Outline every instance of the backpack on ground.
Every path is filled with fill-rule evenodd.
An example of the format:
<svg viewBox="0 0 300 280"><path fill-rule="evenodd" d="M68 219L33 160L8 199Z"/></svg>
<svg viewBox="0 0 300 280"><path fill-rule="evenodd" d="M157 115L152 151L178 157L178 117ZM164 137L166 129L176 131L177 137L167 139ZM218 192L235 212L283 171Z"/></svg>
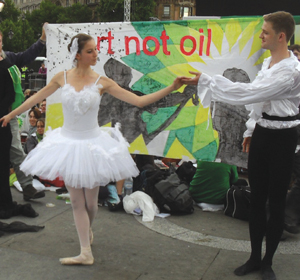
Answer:
<svg viewBox="0 0 300 280"><path fill-rule="evenodd" d="M153 193L154 185L158 182L165 179L165 178L169 176L169 174L168 170L160 170L160 169L149 166L143 170L137 177L133 179L133 192L138 191L142 191L152 197Z"/></svg>
<svg viewBox="0 0 300 280"><path fill-rule="evenodd" d="M251 191L249 186L241 185L232 185L226 194L226 198L225 209L224 211L225 215L235 218L243 220L249 220L250 203L250 199Z"/></svg>
<svg viewBox="0 0 300 280"><path fill-rule="evenodd" d="M161 212L165 212L175 214L190 214L194 212L193 204L193 200L188 189L189 187L187 183L183 181L181 181L175 172L168 177L166 179L162 180L155 184L153 191L152 197L155 203Z"/></svg>

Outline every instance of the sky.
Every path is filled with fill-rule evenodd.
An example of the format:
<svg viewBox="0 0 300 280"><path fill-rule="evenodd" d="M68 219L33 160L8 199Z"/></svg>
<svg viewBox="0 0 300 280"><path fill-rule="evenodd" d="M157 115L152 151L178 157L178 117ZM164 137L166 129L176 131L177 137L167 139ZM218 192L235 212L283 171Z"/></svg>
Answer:
<svg viewBox="0 0 300 280"><path fill-rule="evenodd" d="M297 5L295 0L283 0L279 1L275 0L254 0L250 1L240 0L213 0L209 1L201 0L197 0L197 16L232 16L236 15L240 16L247 15L263 15L272 12L280 11L281 10L289 12L294 15L300 15L300 5Z"/></svg>

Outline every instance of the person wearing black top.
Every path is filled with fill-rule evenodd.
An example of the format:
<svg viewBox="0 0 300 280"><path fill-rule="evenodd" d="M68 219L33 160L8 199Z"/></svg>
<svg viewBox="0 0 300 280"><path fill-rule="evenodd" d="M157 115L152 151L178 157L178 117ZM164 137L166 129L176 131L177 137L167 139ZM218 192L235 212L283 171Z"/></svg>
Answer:
<svg viewBox="0 0 300 280"><path fill-rule="evenodd" d="M0 137L1 141L0 150L0 206L0 212L6 209L13 207L13 202L10 188L9 183L10 165L9 154L12 138L10 126L4 127L0 126ZM0 97L0 118L8 113L9 113L9 109L14 101L15 96L14 91L13 83L11 79L10 75L8 71L8 65L7 61L0 56L0 74L1 78ZM2 39L0 36L0 43L2 46Z"/></svg>
<svg viewBox="0 0 300 280"><path fill-rule="evenodd" d="M19 133L18 119L14 118L10 124L10 128L12 133L12 139L10 151L10 161L16 173L17 178L23 190L23 196L24 200L37 199L45 196L45 192L38 192L32 185L32 181L33 179L31 175L27 176L20 170L19 166L24 160L26 156L23 150ZM36 58L40 53L43 49L45 45L46 36L44 28L46 24L46 22L43 26L41 38L31 46L24 52L15 53L7 51L4 52L2 49L2 43L1 46L0 51L3 55L3 60L5 60L7 64L8 68L16 65L19 69L23 66L28 64ZM16 108L21 105L24 100L24 96L22 92L20 93L17 91L15 86L15 100L12 106L12 110ZM3 36L0 32L1 43L2 42Z"/></svg>

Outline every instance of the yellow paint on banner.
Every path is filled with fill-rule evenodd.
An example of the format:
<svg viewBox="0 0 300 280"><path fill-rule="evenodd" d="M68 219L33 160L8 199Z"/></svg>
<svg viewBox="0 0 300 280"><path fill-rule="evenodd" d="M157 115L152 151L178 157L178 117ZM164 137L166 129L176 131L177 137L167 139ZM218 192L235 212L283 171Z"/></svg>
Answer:
<svg viewBox="0 0 300 280"><path fill-rule="evenodd" d="M201 104L198 109L197 114L195 120L195 126L196 126L203 123L204 122L206 122L208 118L208 112L209 108L205 108L205 110Z"/></svg>
<svg viewBox="0 0 300 280"><path fill-rule="evenodd" d="M112 126L111 122L110 122L106 124L101 126L102 127L112 127Z"/></svg>
<svg viewBox="0 0 300 280"><path fill-rule="evenodd" d="M144 141L142 134L141 134L130 144L129 151L131 153L136 153L137 149L138 150L140 154L149 154L148 150Z"/></svg>
<svg viewBox="0 0 300 280"><path fill-rule="evenodd" d="M62 104L60 103L57 103L47 106L46 117L47 115L46 122L46 126L47 128L50 127L53 129L60 127L63 125L63 111Z"/></svg>
<svg viewBox="0 0 300 280"><path fill-rule="evenodd" d="M255 31L255 29L258 23L260 23L260 19L258 19L258 20L250 22L250 23L245 29L242 33L242 35L239 41L239 42L240 54L244 48L249 41L253 36Z"/></svg>
<svg viewBox="0 0 300 280"><path fill-rule="evenodd" d="M253 40L251 50L247 59L248 59L255 53L261 49L261 38L260 40L259 36L261 32L262 31L258 31L255 35L254 33Z"/></svg>
<svg viewBox="0 0 300 280"><path fill-rule="evenodd" d="M236 43L242 31L242 29L239 22L238 21L234 19L230 19L226 25L225 30L225 35L227 39L229 46L229 50L230 52L232 48Z"/></svg>
<svg viewBox="0 0 300 280"><path fill-rule="evenodd" d="M264 59L270 56L271 54L269 50L266 50L258 59L254 65L255 66L263 63Z"/></svg>
<svg viewBox="0 0 300 280"><path fill-rule="evenodd" d="M224 33L222 29L219 24L215 23L217 22L208 21L208 25L207 27L209 30L210 28L213 35L212 37L212 41L217 49L220 55L222 54L222 49ZM205 48L204 52L206 52L206 42L204 42L204 48ZM208 39L206 38L205 38L206 40Z"/></svg>
<svg viewBox="0 0 300 280"><path fill-rule="evenodd" d="M209 122L209 126L207 130L207 122L202 123L196 126L195 127L194 137L193 142L193 152L195 152L203 148L208 145L212 142L215 141L215 135L213 131L212 125L212 121L210 118Z"/></svg>
<svg viewBox="0 0 300 280"><path fill-rule="evenodd" d="M190 65L188 64L174 64L176 65L166 67L168 70L174 74L175 74L176 77L181 76L194 77L194 75L190 74L189 71L197 72L199 71ZM180 91L183 91L183 87L182 88L181 86Z"/></svg>
<svg viewBox="0 0 300 280"><path fill-rule="evenodd" d="M196 62L206 64L199 54L199 47L197 43L197 47L195 51L192 55L188 56L183 54L182 55L187 61L188 62ZM177 45L175 46L179 53L180 51L181 53L180 47L181 46ZM191 51L191 48L187 47L183 48L188 52Z"/></svg>
<svg viewBox="0 0 300 280"><path fill-rule="evenodd" d="M181 159L182 158L182 154L190 158L188 159L194 159L193 155L181 144L177 138L174 141L167 154L165 157L168 158L177 158Z"/></svg>

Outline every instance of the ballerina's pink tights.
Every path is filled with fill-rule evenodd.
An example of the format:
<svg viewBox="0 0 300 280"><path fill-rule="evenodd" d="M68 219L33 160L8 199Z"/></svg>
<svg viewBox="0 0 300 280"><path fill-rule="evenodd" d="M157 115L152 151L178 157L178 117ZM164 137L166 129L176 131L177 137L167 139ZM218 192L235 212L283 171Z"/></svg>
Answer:
<svg viewBox="0 0 300 280"><path fill-rule="evenodd" d="M97 213L98 209L98 198L99 186L92 189L86 189L88 188L81 189L77 189L70 187L66 187L70 195L73 212L74 219L81 247L90 247L90 234L89 230Z"/></svg>

